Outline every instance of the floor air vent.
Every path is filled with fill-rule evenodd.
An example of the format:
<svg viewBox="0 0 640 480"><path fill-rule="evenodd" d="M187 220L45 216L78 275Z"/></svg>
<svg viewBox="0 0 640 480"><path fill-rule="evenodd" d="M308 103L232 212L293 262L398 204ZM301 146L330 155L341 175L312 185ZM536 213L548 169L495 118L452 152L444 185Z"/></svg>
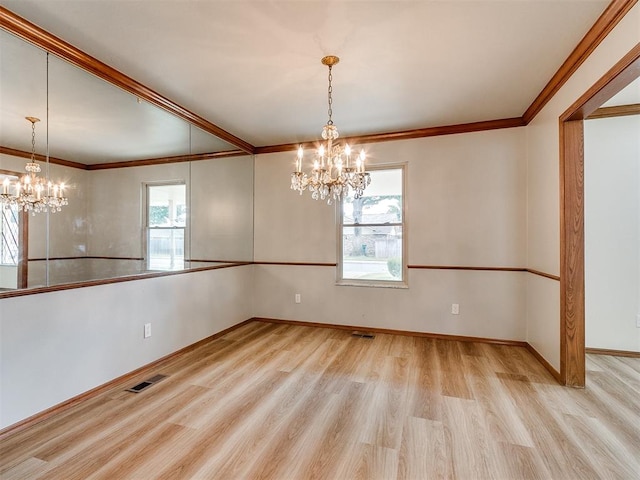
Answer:
<svg viewBox="0 0 640 480"><path fill-rule="evenodd" d="M166 378L168 376L160 374L157 374L151 378L144 381L132 387L125 390L129 392L138 393L146 389L156 383Z"/></svg>
<svg viewBox="0 0 640 480"><path fill-rule="evenodd" d="M353 333L352 331L352 336L369 339L371 339L375 338L375 335L371 333L366 333L354 331Z"/></svg>

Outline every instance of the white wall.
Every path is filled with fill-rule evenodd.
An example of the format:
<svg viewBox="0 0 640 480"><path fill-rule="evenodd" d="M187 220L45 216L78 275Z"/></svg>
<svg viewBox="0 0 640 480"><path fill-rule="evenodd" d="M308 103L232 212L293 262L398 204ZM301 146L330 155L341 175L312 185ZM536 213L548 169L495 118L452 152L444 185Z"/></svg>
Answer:
<svg viewBox="0 0 640 480"><path fill-rule="evenodd" d="M585 126L585 267L586 347L622 350L640 351L640 328L636 328L636 317L640 312L640 115L586 121Z"/></svg>
<svg viewBox="0 0 640 480"><path fill-rule="evenodd" d="M365 145L369 162L377 164L407 162L407 206L408 263L420 265L449 265L487 267L523 267L525 260L525 188L526 182L525 133L523 128L510 129ZM259 265L255 273L255 316L375 327L402 330L524 340L525 274L521 272L505 272L410 269L408 290L361 287L335 286L335 267ZM294 166L295 152L256 156L255 179L255 261L336 263L336 209L321 202L312 200L307 192L301 197L288 188L289 176ZM450 315L451 302L460 304L460 316ZM294 305L294 293L302 293L302 304Z"/></svg>
<svg viewBox="0 0 640 480"><path fill-rule="evenodd" d="M252 309L251 295L247 295L247 286L252 284L252 265L198 272L20 297L2 299L0 314L0 429L46 409L251 317ZM152 322L152 338L143 339L143 324Z"/></svg>
<svg viewBox="0 0 640 480"><path fill-rule="evenodd" d="M610 69L614 64L634 47L640 39L640 5L635 5L629 12L527 127L527 267L559 276L560 241L559 234L559 116ZM560 366L560 308L559 281L541 278L528 281L527 294L527 341L558 370Z"/></svg>

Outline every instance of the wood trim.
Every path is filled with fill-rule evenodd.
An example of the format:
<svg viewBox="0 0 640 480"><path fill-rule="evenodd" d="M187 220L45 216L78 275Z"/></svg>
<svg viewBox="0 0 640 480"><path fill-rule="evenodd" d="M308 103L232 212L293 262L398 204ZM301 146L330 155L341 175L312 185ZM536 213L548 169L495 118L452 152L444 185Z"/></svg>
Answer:
<svg viewBox="0 0 640 480"><path fill-rule="evenodd" d="M536 275L554 280L559 281L561 280L560 276L555 275L532 269L527 268L526 271L529 273Z"/></svg>
<svg viewBox="0 0 640 480"><path fill-rule="evenodd" d="M366 144L398 140L403 140L436 136L475 132L506 128L521 127L526 125L521 117L494 120L452 125L431 127L394 132L355 136L345 137L344 140L352 145ZM306 149L313 149L317 147L317 141L302 142L267 146L255 147L254 154L265 154L270 153L295 151L301 146Z"/></svg>
<svg viewBox="0 0 640 480"><path fill-rule="evenodd" d="M640 358L640 352L634 351L620 350L606 349L587 347L585 350L587 354L604 355L616 356L625 357L636 358Z"/></svg>
<svg viewBox="0 0 640 480"><path fill-rule="evenodd" d="M456 266L434 265L419 265L411 264L406 267L412 269L425 269L448 270L457 270L480 271L497 271L520 272L524 272L527 270L522 267L493 267L471 266Z"/></svg>
<svg viewBox="0 0 640 480"><path fill-rule="evenodd" d="M159 165L174 163L198 161L244 156L249 154L241 150L231 150L228 151L181 155L168 157L162 157L125 161L94 164L86 164L53 157L49 157L49 163L85 170L97 170L132 167ZM8 147L0 146L0 154L4 154L28 159L32 156L30 152L14 149ZM48 158L43 155L36 154L35 159L46 164Z"/></svg>
<svg viewBox="0 0 640 480"><path fill-rule="evenodd" d="M185 262L211 263L223 263L246 264L253 264L253 262L251 261L239 260L232 260L212 259L185 259Z"/></svg>
<svg viewBox="0 0 640 480"><path fill-rule="evenodd" d="M417 337L456 341L482 343L520 347L526 348L527 343L522 341L477 337L442 334L423 332L419 332L371 327L333 324L280 319L257 317L251 319L260 322L326 328L345 330L350 330L383 334L388 334Z"/></svg>
<svg viewBox="0 0 640 480"><path fill-rule="evenodd" d="M39 258L32 258L27 260L31 262L42 261L52 261L67 260L90 259L98 259L119 260L123 260L140 261L145 259L142 257L122 257L100 256L71 256L67 257L61 257Z"/></svg>
<svg viewBox="0 0 640 480"><path fill-rule="evenodd" d="M150 103L231 144L248 153L253 153L254 149L252 145L172 101L151 89L104 63L3 7L0 7L0 27L30 43L69 62Z"/></svg>
<svg viewBox="0 0 640 480"><path fill-rule="evenodd" d="M558 383L563 384L562 378L560 373L530 344L528 342L526 345L527 350L533 355L558 382Z"/></svg>
<svg viewBox="0 0 640 480"><path fill-rule="evenodd" d="M589 115L588 115L587 119L595 119L615 117L623 116L636 115L640 114L640 103L634 104L617 106L603 107L599 108Z"/></svg>
<svg viewBox="0 0 640 480"><path fill-rule="evenodd" d="M260 265L269 265L292 266L313 266L332 267L336 267L337 263L300 262L283 262L261 261L254 261L253 264Z"/></svg>
<svg viewBox="0 0 640 480"><path fill-rule="evenodd" d="M583 162L584 148L583 121L572 121L560 123L560 210L561 214L560 235L560 257L560 292L561 306L560 313L561 367L560 371L564 384L575 387L584 387L586 378L584 357L585 339L584 317L585 313L584 282L584 173ZM577 161L566 161L569 157Z"/></svg>
<svg viewBox="0 0 640 480"><path fill-rule="evenodd" d="M640 76L640 43L638 43L619 61L608 71L589 89L561 115L560 120L565 121L581 120L586 118L600 107L604 103L610 99Z"/></svg>
<svg viewBox="0 0 640 480"><path fill-rule="evenodd" d="M101 393L113 388L122 387L126 384L132 382L134 378L139 377L146 376L154 370L160 368L165 364L176 357L187 353L205 345L253 321L253 319L248 319L169 354L110 381L72 398L5 428L0 431L0 440L4 440L8 437L28 428L53 416L63 412L80 403L95 397Z"/></svg>
<svg viewBox="0 0 640 480"><path fill-rule="evenodd" d="M28 236L29 228L29 212L25 211L20 211L19 216L19 228L18 251L17 285L17 288L23 289L28 287L28 257L29 241L28 243L29 235Z"/></svg>
<svg viewBox="0 0 640 480"><path fill-rule="evenodd" d="M608 6L595 23L578 44L533 102L523 114L524 124L529 124L533 119L567 81L619 22L637 2L637 0L612 0Z"/></svg>
<svg viewBox="0 0 640 480"><path fill-rule="evenodd" d="M174 163L188 162L208 160L241 156L245 156L249 154L242 150L232 150L228 151L216 152L197 154L181 155L177 156L153 158L136 160L95 164L86 165L86 170L97 170L146 166L159 165Z"/></svg>
<svg viewBox="0 0 640 480"><path fill-rule="evenodd" d="M527 271L527 269L522 267L489 267L467 266L448 266L426 265L408 265L407 268L414 269L430 269L453 270L487 271L498 271L521 272ZM295 266L313 266L336 267L338 263L296 262L285 262L263 261L254 261L253 264L260 265L272 265ZM197 262L201 260L193 260Z"/></svg>
<svg viewBox="0 0 640 480"><path fill-rule="evenodd" d="M559 164L560 174L560 330L561 382L566 385L580 387L585 386L585 368L584 253L584 158L583 119L637 78L640 78L640 43L638 43L573 104L560 116L560 159Z"/></svg>
<svg viewBox="0 0 640 480"><path fill-rule="evenodd" d="M88 170L87 165L80 163L63 159L53 157L49 157L39 154L35 154L35 159L40 162L45 163L48 161L51 164L55 164L63 166L85 170ZM21 158L31 159L31 152L24 151L3 146L0 146L0 154L4 154Z"/></svg>
<svg viewBox="0 0 640 480"><path fill-rule="evenodd" d="M89 281L55 285L51 286L30 288L22 290L4 291L0 293L0 299L54 292L117 283L177 275L186 274L197 272L251 265L251 262L240 262L238 263L231 263L223 265L216 265L191 268L186 270L174 271L168 271L148 273L144 273L119 277L114 277Z"/></svg>

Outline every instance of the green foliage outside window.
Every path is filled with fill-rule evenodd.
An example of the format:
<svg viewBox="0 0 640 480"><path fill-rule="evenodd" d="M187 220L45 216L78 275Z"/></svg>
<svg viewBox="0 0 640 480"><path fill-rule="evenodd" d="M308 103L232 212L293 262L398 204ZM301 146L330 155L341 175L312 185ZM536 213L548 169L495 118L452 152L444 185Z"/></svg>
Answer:
<svg viewBox="0 0 640 480"><path fill-rule="evenodd" d="M149 225L162 225L168 223L169 217L169 206L150 206L149 211Z"/></svg>

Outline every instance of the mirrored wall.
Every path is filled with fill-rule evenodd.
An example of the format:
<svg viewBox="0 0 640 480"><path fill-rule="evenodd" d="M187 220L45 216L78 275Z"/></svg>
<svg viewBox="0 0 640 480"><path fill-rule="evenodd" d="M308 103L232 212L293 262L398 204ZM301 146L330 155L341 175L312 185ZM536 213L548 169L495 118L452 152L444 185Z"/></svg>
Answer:
<svg viewBox="0 0 640 480"><path fill-rule="evenodd" d="M251 155L219 155L237 148L169 113L0 29L2 61L0 65L0 176L14 179L24 174L34 139L41 175L55 182L64 182L68 204L60 211L25 215L14 208L3 208L0 253L0 294L4 291L81 282L170 270L174 271L253 260L253 159ZM34 137L27 116L39 118Z"/></svg>

